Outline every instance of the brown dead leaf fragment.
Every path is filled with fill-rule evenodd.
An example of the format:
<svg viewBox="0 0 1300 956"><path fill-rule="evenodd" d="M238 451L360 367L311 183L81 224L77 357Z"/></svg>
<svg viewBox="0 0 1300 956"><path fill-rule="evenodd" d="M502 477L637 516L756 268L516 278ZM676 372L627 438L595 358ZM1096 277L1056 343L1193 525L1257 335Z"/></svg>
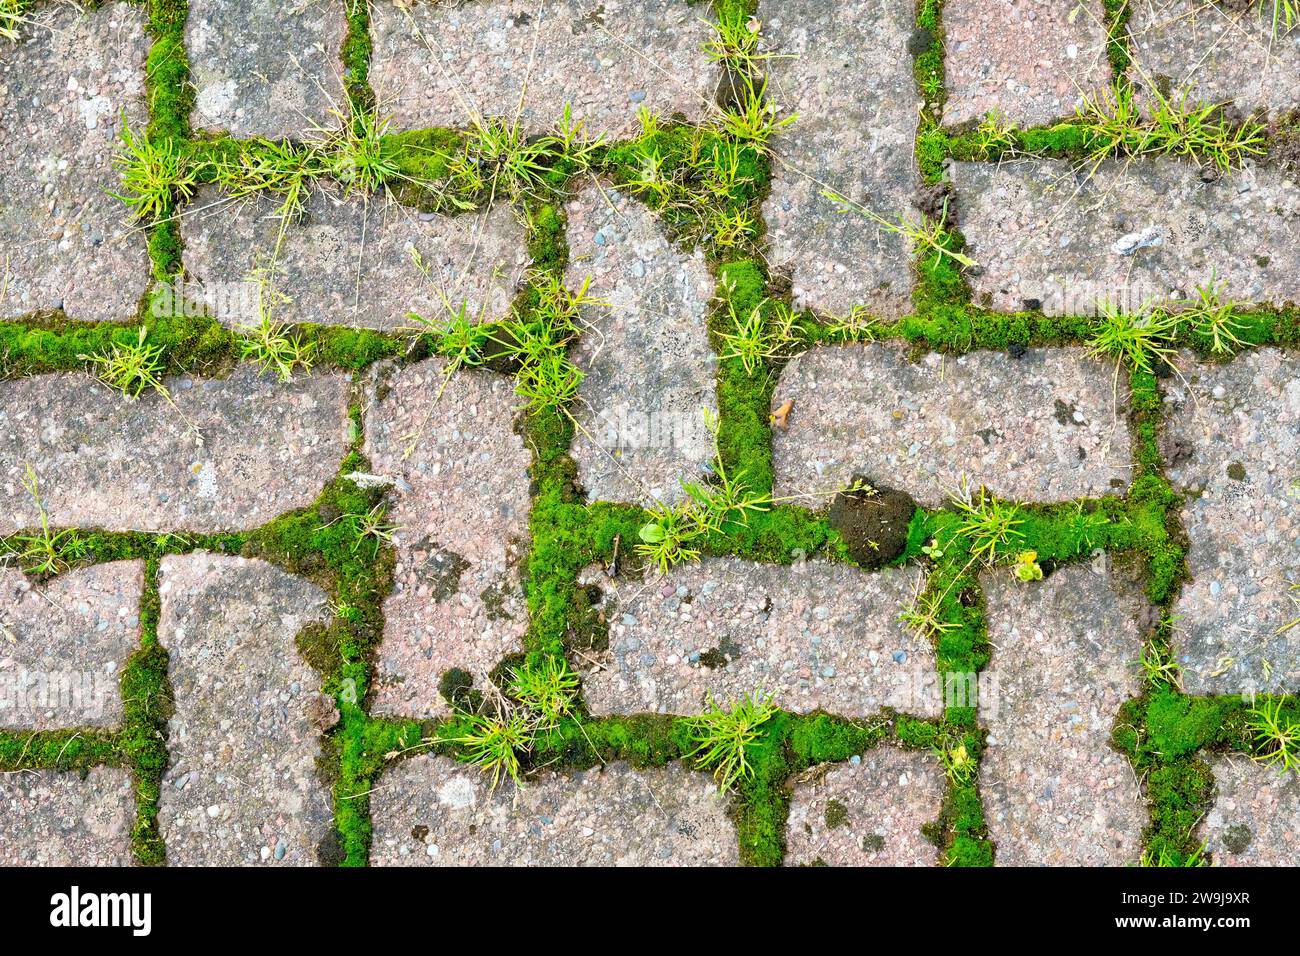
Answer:
<svg viewBox="0 0 1300 956"><path fill-rule="evenodd" d="M794 406L794 401L791 399L787 399L770 415L770 423L774 424L783 429L787 427L788 422L788 418Z"/></svg>

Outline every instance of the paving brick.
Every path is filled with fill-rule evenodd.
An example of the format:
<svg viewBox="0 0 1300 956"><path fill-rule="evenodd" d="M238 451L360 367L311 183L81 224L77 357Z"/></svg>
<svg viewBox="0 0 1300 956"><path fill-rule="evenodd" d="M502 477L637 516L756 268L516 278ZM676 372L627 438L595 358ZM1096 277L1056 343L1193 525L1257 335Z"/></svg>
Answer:
<svg viewBox="0 0 1300 956"><path fill-rule="evenodd" d="M614 190L592 186L569 205L569 286L576 290L588 276L593 280L588 294L606 304L585 309L583 319L588 325L571 357L584 372L575 418L580 426L572 447L580 478L591 499L635 502L647 505L681 498L680 481L697 479L714 454L704 415L717 410L714 386L717 365L706 332L706 310L716 287L701 252L681 253L661 234L650 211Z"/></svg>
<svg viewBox="0 0 1300 956"><path fill-rule="evenodd" d="M1187 92L1193 102L1232 104L1241 115L1260 110L1282 115L1300 106L1300 27L1287 31L1283 25L1276 40L1272 34L1271 3L1242 2L1231 5L1183 0L1146 0L1133 4L1128 26L1135 74L1150 82L1165 85L1177 95Z"/></svg>
<svg viewBox="0 0 1300 956"><path fill-rule="evenodd" d="M511 0L477 0L471 3L451 2L375 5L372 10L374 49L369 78L380 100L403 128L466 127L475 116L517 119L526 134L547 132L570 102L575 119L585 120L589 131L620 138L638 131L637 111L642 107L665 117L680 113L697 122L708 115L720 77L719 69L709 63L701 47L711 36L708 10L673 0L548 0L523 7Z"/></svg>
<svg viewBox="0 0 1300 956"><path fill-rule="evenodd" d="M321 678L300 657L294 638L306 625L327 620L325 595L315 586L262 561L200 553L167 557L161 562L160 591L162 602L159 639L167 650L176 711L169 721L170 762L163 779L158 820L170 863L184 865L315 864L317 847L332 822L328 787L316 772L321 740L311 716L319 697Z"/></svg>
<svg viewBox="0 0 1300 956"><path fill-rule="evenodd" d="M1213 758L1210 762L1216 780L1216 799L1204 822L1201 834L1216 866L1295 866L1300 864L1300 777L1293 773L1284 774L1238 756Z"/></svg>
<svg viewBox="0 0 1300 956"><path fill-rule="evenodd" d="M5 279L0 285L0 317L14 317L38 311L60 309L77 320L125 320L133 315L148 284L149 266L145 235L130 226L127 207L107 193L122 189L119 174L112 163L123 119L137 132L145 125L144 76L148 40L145 30L146 12L140 5L109 3L98 9L84 12L69 4L50 4L26 13L32 22L20 26L20 42L0 41L0 185L0 252Z"/></svg>
<svg viewBox="0 0 1300 956"><path fill-rule="evenodd" d="M880 747L816 777L795 785L787 826L787 865L826 864L836 866L934 866L938 860L938 850L921 832L921 827L939 820L945 787L943 773L932 755Z"/></svg>
<svg viewBox="0 0 1300 956"><path fill-rule="evenodd" d="M772 429L778 496L809 495L809 507L824 504L857 473L906 491L927 504L943 504L964 473L974 486L984 482L997 495L1019 500L1050 501L1111 493L1128 484L1131 457L1125 414L1127 398L1113 388L1112 369L1077 349L1031 349L1015 360L1000 352L976 352L954 358L932 353L913 363L901 346L875 344L817 348L793 360L782 372L773 403L795 402L786 427Z"/></svg>
<svg viewBox="0 0 1300 956"><path fill-rule="evenodd" d="M218 319L230 326L258 323L259 273L275 295L275 317L286 322L307 322L394 330L413 326L411 311L438 322L446 318L449 309L467 305L474 316L502 319L528 261L524 226L506 204L484 212L451 217L420 212L380 200L342 199L329 189L319 189L306 201L304 215L290 226L276 257L280 223L270 202L220 203L212 188L204 188L193 201L196 211L182 220L187 275L201 288L201 297ZM430 272L425 276L412 260L412 250L419 253Z"/></svg>
<svg viewBox="0 0 1300 956"><path fill-rule="evenodd" d="M121 530L210 531L257 527L286 511L309 505L336 472L348 446L347 377L319 371L284 384L243 364L226 379L171 379L168 383L175 405L150 392L132 402L83 375L50 375L0 382L0 534L38 524L38 513L22 482L29 463L38 474L42 499L53 525Z"/></svg>
<svg viewBox="0 0 1300 956"><path fill-rule="evenodd" d="M1174 638L1186 688L1193 693L1238 693L1246 691L1294 691L1300 688L1300 643L1294 630L1278 634L1278 629L1300 617L1300 590L1289 590L1300 579L1300 357L1273 348L1245 352L1224 365L1199 362L1189 353L1179 359L1181 373L1166 384L1168 420L1163 443L1175 487L1188 493L1181 517L1190 539L1187 565L1192 579L1184 585L1173 611L1178 621Z"/></svg>
<svg viewBox="0 0 1300 956"><path fill-rule="evenodd" d="M982 267L970 280L977 300L1001 311L1040 305L1048 314L1091 314L1099 298L1137 309L1147 300L1189 296L1214 276L1226 283L1227 294L1239 302L1283 302L1300 299L1300 249L1293 240L1300 226L1300 187L1274 170L1262 168L1236 172L1207 182L1197 165L1170 160L1105 164L1089 178L1064 161L1030 160L998 164L954 164L953 177L958 190L960 226L969 244L967 251ZM1117 250L1148 231L1159 243L1126 256Z"/></svg>
<svg viewBox="0 0 1300 956"><path fill-rule="evenodd" d="M897 622L898 612L915 591L917 580L912 570L892 569L871 573L811 560L792 567L756 564L732 559L715 559L676 568L665 578L613 582L593 572L586 576L604 592L600 608L609 626L609 653L583 675L584 699L593 714L665 713L686 714L703 711L708 693L723 704L760 689L773 695L780 707L797 712L821 710L852 717L876 715L884 705L923 716L941 713L940 697L927 691L936 666L930 645ZM578 658L577 665L586 668L596 659Z"/></svg>
<svg viewBox="0 0 1300 956"><path fill-rule="evenodd" d="M135 813L130 776L126 770L98 767L83 776L75 772L39 771L0 775L0 866L131 866L131 834Z"/></svg>
<svg viewBox="0 0 1300 956"><path fill-rule="evenodd" d="M36 729L117 725L123 716L119 673L138 643L140 634L139 608L143 589L143 561L122 561L65 572L43 585L34 585L17 570L0 570L0 726Z"/></svg>
<svg viewBox="0 0 1300 956"><path fill-rule="evenodd" d="M1122 702L1140 692L1135 663L1142 647L1137 623L1141 587L1121 580L1114 572L1099 574L1088 566L1059 569L1045 580L1025 585L1003 568L981 576L987 604L988 638L994 649L987 692L980 695L980 716L989 733L981 779L986 821L1000 865L1121 865L1137 862L1146 815L1139 787L1127 760L1109 745L1112 726Z"/></svg>
<svg viewBox="0 0 1300 956"><path fill-rule="evenodd" d="M710 776L674 766L637 772L621 761L603 768L570 774L546 774L518 790L508 783L492 793L482 772L444 757L421 756L392 767L382 776L371 801L374 824L372 863L381 866L403 865L678 866L735 866L738 862L735 833L727 816L727 802L714 789Z"/></svg>
<svg viewBox="0 0 1300 956"><path fill-rule="evenodd" d="M509 378L483 371L464 371L446 381L442 359L382 373L378 396L371 402L365 422L366 451L375 472L395 479L390 520L398 526L395 590L384 603L385 631L375 662L374 712L413 716L444 715L449 709L437 690L444 672L455 667L471 673L482 687L487 674L503 657L518 650L527 622L520 572L528 546L530 455L511 423L521 406Z"/></svg>
<svg viewBox="0 0 1300 956"><path fill-rule="evenodd" d="M910 204L919 182L912 155L920 105L908 50L915 14L913 0L855 0L830 4L818 0L763 0L758 7L768 48L784 56L768 61L774 101L799 118L775 143L772 191L763 208L773 265L792 272L795 305L843 314L860 304L891 315L909 306L912 282L907 244L901 235L884 230L857 211L845 212L824 194L828 189L888 219L917 215Z"/></svg>
<svg viewBox="0 0 1300 956"><path fill-rule="evenodd" d="M191 119L194 129L229 133L232 137L298 137L315 125L334 125L329 110L344 103L341 56L346 29L345 6L339 3L299 0L287 4L266 0L191 0L186 25L186 43L195 98Z"/></svg>
<svg viewBox="0 0 1300 956"><path fill-rule="evenodd" d="M945 75L948 93L943 116L945 124L956 125L982 118L994 111L1022 128L1041 125L1073 116L1077 105L1111 80L1112 71L1107 60L1105 14L1101 0L951 0L944 5Z"/></svg>

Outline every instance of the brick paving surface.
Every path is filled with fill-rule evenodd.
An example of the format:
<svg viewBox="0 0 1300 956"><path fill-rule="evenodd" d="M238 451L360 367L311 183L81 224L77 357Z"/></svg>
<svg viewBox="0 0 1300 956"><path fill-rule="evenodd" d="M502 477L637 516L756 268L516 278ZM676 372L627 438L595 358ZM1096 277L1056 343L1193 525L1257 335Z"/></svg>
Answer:
<svg viewBox="0 0 1300 956"><path fill-rule="evenodd" d="M1296 863L1296 773L1265 766L1276 745L1244 728L1240 694L1300 734L1300 366L1299 26L1272 28L1253 3L1132 0L1126 30L1101 0L764 0L715 4L670 0L378 0L356 3L191 0L180 19L137 4L36 2L0 16L0 711L0 865L1125 865L1139 862ZM1155 89L1247 141L1237 156L1194 141L1133 149ZM1099 158L1075 106L1112 84L1131 85L1139 111L1124 150ZM716 751L719 725L748 718L747 743ZM1019 138L990 144L989 117L1021 129Z"/></svg>

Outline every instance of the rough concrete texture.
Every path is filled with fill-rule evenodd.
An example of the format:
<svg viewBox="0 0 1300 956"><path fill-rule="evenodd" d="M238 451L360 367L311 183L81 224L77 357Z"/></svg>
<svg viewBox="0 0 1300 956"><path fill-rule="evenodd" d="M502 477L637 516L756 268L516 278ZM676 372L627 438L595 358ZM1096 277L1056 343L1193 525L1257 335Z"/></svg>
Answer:
<svg viewBox="0 0 1300 956"><path fill-rule="evenodd" d="M140 633L139 607L143 588L143 561L123 561L67 572L42 585L35 585L16 570L0 570L0 726L31 729L118 725L122 716L120 670L138 644Z"/></svg>
<svg viewBox="0 0 1300 956"><path fill-rule="evenodd" d="M200 553L163 558L160 575L161 615L158 638L169 653L169 669L176 709L169 723L170 763L163 779L158 822L172 865L316 864L318 846L332 823L329 790L316 771L321 739L311 717L319 699L321 679L301 658L294 639L305 626L327 620L326 595L315 586L262 561Z"/></svg>
<svg viewBox="0 0 1300 956"><path fill-rule="evenodd" d="M638 772L621 762L577 774L545 774L518 790L509 782L493 793L483 772L445 757L420 756L393 767L382 776L371 799L374 827L371 861L374 865L539 866L737 866L736 836L727 815L727 799L718 794L707 774L691 772L677 765Z"/></svg>
<svg viewBox="0 0 1300 956"><path fill-rule="evenodd" d="M990 733L981 771L986 820L1001 865L1122 865L1137 862L1146 813L1139 787L1127 760L1109 745L1112 724L1123 701L1141 691L1135 665L1141 646L1138 624L1141 586L1121 580L1117 573L1076 565L1056 571L1044 581L1024 584L1004 568L981 576L987 603L988 638L994 649L991 670L981 677L980 717Z"/></svg>
<svg viewBox="0 0 1300 956"><path fill-rule="evenodd" d="M145 10L139 5L109 3L97 10L83 12L68 4L50 4L25 13L32 22L21 24L19 43L0 40L0 200L0 251L4 280L0 285L0 317L9 318L43 310L63 309L71 318L85 320L124 320L134 315L149 278L146 234L130 227L127 206L107 193L121 188L120 175L113 165L123 118L135 132L142 132L147 118L144 101L145 58L148 48Z"/></svg>
<svg viewBox="0 0 1300 956"><path fill-rule="evenodd" d="M1210 762L1215 776L1217 790L1215 802L1205 820L1201 834L1216 866L1300 866L1300 777L1293 773L1285 773L1254 763L1242 756L1213 758Z"/></svg>
<svg viewBox="0 0 1300 956"><path fill-rule="evenodd" d="M772 428L778 496L809 495L807 505L818 508L858 473L909 493L926 504L942 505L965 473L973 488L983 483L995 494L1016 500L1049 501L1111 493L1127 485L1130 472L1130 442L1126 421L1126 395L1113 389L1112 369L1076 348L1033 349L1014 359L1003 353L977 352L955 358L930 352L914 364L905 349L893 344L818 347L793 360L783 372L774 394L774 407L793 400L786 428Z"/></svg>
<svg viewBox="0 0 1300 956"><path fill-rule="evenodd" d="M458 668L472 674L481 689L488 673L504 656L517 651L528 622L520 578L528 544L530 454L512 424L521 407L509 378L484 371L462 371L447 381L443 360L432 360L398 370L381 372L382 384L368 406L365 425L366 452L376 473L394 479L393 506L388 518L401 529L396 533L397 558L394 593L384 602L385 633L375 661L374 712L417 717L446 714L449 708L439 693L439 682L446 670Z"/></svg>
<svg viewBox="0 0 1300 956"><path fill-rule="evenodd" d="M31 377L0 383L0 534L39 523L37 508L22 484L29 463L39 477L41 498L53 525L119 530L214 531L257 527L286 511L308 505L335 474L347 448L347 377L323 372L297 376L288 385L243 364L226 379L170 379L167 383L174 405L152 392L133 402L85 376L73 374Z"/></svg>
<svg viewBox="0 0 1300 956"><path fill-rule="evenodd" d="M488 211L451 217L415 211L379 198L342 198L329 188L319 188L307 199L303 216L291 223L276 257L281 225L272 202L219 202L211 187L198 191L193 212L182 220L187 275L202 288L202 300L218 319L232 326L258 323L259 291L279 320L390 329L413 327L412 312L439 323L464 304L475 318L502 319L528 262L524 227L507 204L496 205ZM427 274L413 262L412 252L420 255Z"/></svg>
<svg viewBox="0 0 1300 956"><path fill-rule="evenodd" d="M912 282L907 241L900 235L882 228L856 209L846 210L823 194L829 190L889 220L917 216L911 202L919 181L913 159L913 143L920 105L908 51L916 11L912 0L847 0L831 4L818 0L763 0L758 6L768 48L784 56L768 62L772 99L790 114L798 113L797 122L774 141L773 184L763 208L773 266L792 273L794 305L842 315L859 304L892 315L908 308Z"/></svg>
<svg viewBox="0 0 1300 956"><path fill-rule="evenodd" d="M939 715L943 701L933 692L934 658L930 644L897 621L898 613L919 586L914 570L892 569L872 573L812 560L790 567L756 564L733 559L714 559L675 568L667 577L613 582L594 569L585 577L603 591L599 609L608 624L609 653L578 656L574 663L583 671L584 699L593 714L667 713L686 714L704 711L710 693L720 704L735 701L748 692L763 690L785 709L804 713L820 709L851 717L873 716L886 706L917 715Z"/></svg>
<svg viewBox="0 0 1300 956"><path fill-rule="evenodd" d="M97 767L83 777L77 772L40 771L0 774L0 866L91 866L118 867L132 865L131 832L136 817L130 776L127 770Z"/></svg>
<svg viewBox="0 0 1300 956"><path fill-rule="evenodd" d="M374 48L369 77L376 94L401 128L466 127L476 117L502 117L528 134L548 132L569 102L574 118L585 122L588 132L618 139L639 130L637 112L643 107L665 118L679 113L696 122L707 117L721 75L717 67L709 63L702 48L711 35L709 9L670 0L548 0L522 5L511 0L456 0L452 2L376 3L371 14Z"/></svg>
<svg viewBox="0 0 1300 956"><path fill-rule="evenodd" d="M345 101L340 59L346 28L346 6L326 0L293 0L285 4L270 0L192 0L186 23L186 43L195 98L190 122L196 130L225 132L234 137L298 137L317 125L332 125L331 107L341 108Z"/></svg>
<svg viewBox="0 0 1300 956"><path fill-rule="evenodd" d="M1226 364L1201 363L1188 353L1180 358L1181 373L1165 385L1169 420L1164 433L1164 448L1174 485L1188 493L1182 516L1191 544L1187 558L1191 579L1183 588L1173 611L1178 620L1175 639L1186 687L1191 693L1239 693L1247 691L1293 691L1300 687L1300 626L1278 633L1300 617L1300 573L1300 357L1271 348L1245 352Z"/></svg>
<svg viewBox="0 0 1300 956"><path fill-rule="evenodd" d="M944 108L943 121L951 127L995 113L1023 128L1071 117L1080 101L1110 82L1112 72L1107 58L1105 14L1101 0L949 0L942 9L945 38L945 78L949 95Z"/></svg>
<svg viewBox="0 0 1300 956"><path fill-rule="evenodd" d="M1217 177L1191 163L1169 160L1104 164L1092 178L1063 161L1029 160L994 165L957 163L952 167L959 198L959 221L971 255L981 267L970 279L977 300L1002 311L1039 306L1051 315L1089 313L1100 298L1134 309L1151 299L1188 296L1216 275L1235 301L1280 303L1300 299L1300 248L1293 239L1300 228L1300 186L1271 169L1248 169ZM1147 237L1160 242L1125 256L1116 249L1150 230Z"/></svg>
<svg viewBox="0 0 1300 956"><path fill-rule="evenodd" d="M590 499L634 502L647 505L681 498L681 480L697 480L714 455L705 415L717 411L715 392L716 361L707 336L706 311L716 288L701 251L682 254L658 230L653 213L616 191L592 185L568 206L570 257L566 280L575 291L590 276L590 296L604 304L585 308L583 318L587 326L571 357L585 374L579 395L573 451L581 479Z"/></svg>
<svg viewBox="0 0 1300 956"><path fill-rule="evenodd" d="M1180 95L1185 91L1193 102L1233 105L1243 115L1260 110L1282 115L1300 106L1300 26L1287 30L1283 24L1276 39L1272 32L1272 3L1237 0L1232 5L1202 0L1140 0L1132 5L1128 26L1135 73L1152 83L1167 84L1170 92Z"/></svg>
<svg viewBox="0 0 1300 956"><path fill-rule="evenodd" d="M795 784L787 826L787 865L826 864L836 866L934 866L939 856L936 847L921 832L921 826L938 821L945 789L944 775L934 755L879 747L836 767L821 766Z"/></svg>

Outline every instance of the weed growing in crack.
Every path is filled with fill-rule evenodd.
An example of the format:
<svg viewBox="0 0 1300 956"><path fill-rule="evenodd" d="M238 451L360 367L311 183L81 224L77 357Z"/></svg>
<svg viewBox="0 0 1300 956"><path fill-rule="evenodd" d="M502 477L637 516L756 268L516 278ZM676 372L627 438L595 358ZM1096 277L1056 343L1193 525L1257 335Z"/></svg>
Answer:
<svg viewBox="0 0 1300 956"><path fill-rule="evenodd" d="M566 102L551 139L552 144L562 158L568 162L574 172L586 172L592 168L605 144L605 138L603 132L593 139L586 134L584 121L573 119L571 104Z"/></svg>
<svg viewBox="0 0 1300 956"><path fill-rule="evenodd" d="M661 575L667 574L672 567L683 562L693 562L700 558L700 550L692 545L695 540L707 534L708 528L702 525L691 503L688 499L674 504L657 503L649 509L650 520L641 526L638 533L640 541L635 547L635 552L646 558L656 566Z"/></svg>
<svg viewBox="0 0 1300 956"><path fill-rule="evenodd" d="M738 141L750 144L761 152L767 152L772 138L795 123L798 114L783 115L780 107L767 97L768 80L745 77L739 81L735 105L721 113L718 122L718 129L724 134Z"/></svg>
<svg viewBox="0 0 1300 956"><path fill-rule="evenodd" d="M934 751L944 769L945 773L954 784L965 785L971 782L978 770L978 762L969 752L964 740L958 739L950 741L944 741L934 747Z"/></svg>
<svg viewBox="0 0 1300 956"><path fill-rule="evenodd" d="M56 574L67 568L69 560L81 556L76 533L69 529L57 532L51 531L48 513L40 494L39 479L34 467L28 462L21 484L34 503L38 516L38 527L34 534L15 534L4 540L7 555L24 573L37 576L48 576Z"/></svg>
<svg viewBox="0 0 1300 956"><path fill-rule="evenodd" d="M1030 550L1018 553L1011 568L1011 572L1015 578L1025 583L1041 580L1044 576L1042 568L1038 561L1038 555L1036 551Z"/></svg>
<svg viewBox="0 0 1300 956"><path fill-rule="evenodd" d="M685 718L693 749L686 754L687 759L693 759L699 768L714 770L714 777L721 791L733 790L740 782L753 778L753 767L748 758L748 748L758 740L760 728L779 712L771 696L758 691L746 695L728 708L719 706L710 693L705 713Z"/></svg>
<svg viewBox="0 0 1300 956"><path fill-rule="evenodd" d="M994 108L981 120L975 130L975 153L980 159L987 160L1000 157L1014 149L1017 142L1018 128L998 110Z"/></svg>
<svg viewBox="0 0 1300 956"><path fill-rule="evenodd" d="M963 475L958 485L949 495L951 505L962 518L955 535L968 543L973 557L990 565L996 562L999 556L1024 538L1023 532L1018 529L1024 522L1016 505L996 499L983 485L973 491Z"/></svg>
<svg viewBox="0 0 1300 956"><path fill-rule="evenodd" d="M533 411L565 407L577 397L584 374L567 356L568 345L578 336L582 309L590 307L602 307L606 304L590 295L591 277L587 277L576 292L569 290L561 278L549 273L537 273L529 279L537 301L528 321L513 320L503 325L502 332L493 335L492 340L501 346L504 355L517 363L515 392L528 400L528 407Z"/></svg>
<svg viewBox="0 0 1300 956"><path fill-rule="evenodd" d="M358 109L350 100L347 112L335 105L330 111L336 122L332 127L314 127L311 145L318 152L327 170L343 185L345 193L360 192L367 195L380 192L401 177L398 145L386 136L391 120L376 109Z"/></svg>
<svg viewBox="0 0 1300 956"><path fill-rule="evenodd" d="M553 138L545 137L532 141L524 136L518 121L511 123L501 119L476 117L466 135L462 149L451 160L449 165L450 177L454 190L464 198L488 195L489 202L499 198L515 200L538 193L544 185L548 170L556 157Z"/></svg>
<svg viewBox="0 0 1300 956"><path fill-rule="evenodd" d="M1236 123L1226 117L1221 105L1192 102L1188 89L1168 96L1152 86L1148 89L1153 102L1145 111L1137 102L1132 84L1120 82L1086 97L1077 109L1077 119L1092 139L1090 159L1094 166L1113 156L1141 157L1168 156L1187 158L1197 162L1207 161L1226 172L1239 167L1248 159L1264 152L1266 126L1254 121Z"/></svg>
<svg viewBox="0 0 1300 956"><path fill-rule="evenodd" d="M940 636L959 627L956 622L948 621L943 617L942 606L943 595L939 593L925 590L919 590L900 610L898 621L920 636L933 643Z"/></svg>
<svg viewBox="0 0 1300 956"><path fill-rule="evenodd" d="M576 709L580 680L563 657L549 656L539 664L528 663L512 672L509 684L509 693L534 715L537 728L547 730L555 727L564 719L573 715Z"/></svg>
<svg viewBox="0 0 1300 956"><path fill-rule="evenodd" d="M135 221L150 221L159 219L170 209L173 199L187 200L194 191L198 172L178 146L170 140L153 141L144 134L134 134L123 116L120 138L124 147L113 157L113 163L122 173L124 191L108 193L127 205Z"/></svg>
<svg viewBox="0 0 1300 956"><path fill-rule="evenodd" d="M611 160L616 169L619 183L660 213L686 244L702 243L714 249L734 249L750 243L758 236L759 224L751 206L757 196L757 178L766 162L753 143L737 141L710 127L676 126L661 128L659 120L643 107L639 113L642 132L632 143L611 150Z"/></svg>
<svg viewBox="0 0 1300 956"><path fill-rule="evenodd" d="M837 342L845 342L868 343L876 341L884 330L884 325L877 316L863 306L855 306L844 316L829 316L823 324L826 334Z"/></svg>
<svg viewBox="0 0 1300 956"><path fill-rule="evenodd" d="M1275 768L1281 772L1294 771L1300 774L1300 722L1291 719L1285 712L1287 697L1269 698L1258 706L1248 711L1247 729L1252 734L1255 748L1251 758L1264 765Z"/></svg>
<svg viewBox="0 0 1300 956"><path fill-rule="evenodd" d="M682 487L692 505L697 524L704 531L722 532L727 524L733 522L747 527L750 514L767 511L772 501L772 496L752 493L744 468L734 473L728 470L719 447L720 421L716 413L706 409L704 414L706 427L710 434L714 451L712 466L713 480L707 483L683 482Z"/></svg>
<svg viewBox="0 0 1300 956"><path fill-rule="evenodd" d="M26 8L29 4L29 0L0 0L0 38L16 44L20 38L19 29L28 21L24 14Z"/></svg>
<svg viewBox="0 0 1300 956"><path fill-rule="evenodd" d="M1124 366L1133 371L1153 373L1157 362L1163 362L1174 368L1175 341L1181 322L1178 315L1159 308L1144 307L1139 314L1123 312L1116 305L1103 301L1098 301L1101 322L1089 343L1090 354L1096 357L1114 357L1118 366Z"/></svg>
<svg viewBox="0 0 1300 956"><path fill-rule="evenodd" d="M947 225L948 215L946 201L942 214L937 218L922 214L919 218L907 212L894 221L835 191L827 189L822 191L822 196L834 204L840 213L855 213L864 216L885 231L903 236L914 250L926 250L940 257L946 257L965 267L973 267L979 265L975 260L952 248L952 234Z"/></svg>
<svg viewBox="0 0 1300 956"><path fill-rule="evenodd" d="M1138 663L1146 683L1153 687L1170 686L1182 693L1183 689L1181 670L1177 663L1176 656L1170 647L1160 641L1150 641L1142 649Z"/></svg>
<svg viewBox="0 0 1300 956"><path fill-rule="evenodd" d="M724 344L724 350L719 357L723 360L738 359L748 375L754 375L767 360L790 355L801 340L795 331L795 316L789 306L782 302L765 298L743 315L737 313L729 288L726 300L728 328L717 333Z"/></svg>
<svg viewBox="0 0 1300 956"><path fill-rule="evenodd" d="M1269 21L1272 38L1277 39L1290 30L1300 21L1300 0L1259 0L1259 9L1260 15Z"/></svg>
<svg viewBox="0 0 1300 956"><path fill-rule="evenodd" d="M114 342L110 352L92 355L78 354L79 360L88 362L101 382L133 401L146 389L154 391L166 398L170 398L170 393L163 381L165 367L162 359L163 347L147 343L148 327L142 326L135 341L127 344Z"/></svg>
<svg viewBox="0 0 1300 956"><path fill-rule="evenodd" d="M239 327L239 345L241 358L255 362L262 373L273 372L282 383L290 381L295 370L309 371L312 365L314 347L287 325L274 317L275 308L288 299L272 289L266 277L262 275L259 279L258 307L259 319L257 323L244 324Z"/></svg>
<svg viewBox="0 0 1300 956"><path fill-rule="evenodd" d="M387 519L387 506L382 502L372 506L367 512L343 514L342 519L348 521L352 528L354 539L352 545L353 554L358 552L364 543L368 541L373 545L372 559L378 556L379 549L385 544L392 544L396 534L401 528Z"/></svg>
<svg viewBox="0 0 1300 956"><path fill-rule="evenodd" d="M1202 843L1192 853L1184 855L1165 845L1161 846L1158 852L1149 848L1143 850L1140 859L1140 865L1144 867L1191 867L1195 868L1209 866L1208 861L1205 856L1206 843Z"/></svg>
<svg viewBox="0 0 1300 956"><path fill-rule="evenodd" d="M302 214L312 181L326 173L327 168L315 148L300 148L285 140L277 142L256 142L246 145L235 160L223 159L215 161L215 181L221 191L237 200L263 195L272 197L279 203L273 217L279 222L273 260L277 258L289 226Z"/></svg>
<svg viewBox="0 0 1300 956"><path fill-rule="evenodd" d="M1183 303L1177 314L1179 319L1187 323L1195 334L1209 340L1213 354L1232 355L1245 345L1236 334L1246 328L1238 314L1238 304L1226 296L1226 282L1217 282L1217 273L1212 273L1209 282L1198 287L1196 299Z"/></svg>
<svg viewBox="0 0 1300 956"><path fill-rule="evenodd" d="M533 728L530 721L521 714L500 716L468 714L461 717L467 724L467 730L458 736L446 738L445 742L462 746L466 749L457 756L463 762L478 766L490 776L493 791L507 777L522 786L519 754L528 752L533 742Z"/></svg>

